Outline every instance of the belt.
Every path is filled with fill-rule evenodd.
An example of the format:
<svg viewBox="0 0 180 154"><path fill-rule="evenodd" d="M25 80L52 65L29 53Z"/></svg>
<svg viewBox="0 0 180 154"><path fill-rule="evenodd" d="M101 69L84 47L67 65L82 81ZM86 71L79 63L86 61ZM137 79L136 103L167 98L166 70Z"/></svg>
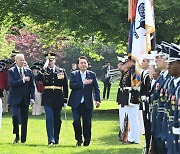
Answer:
<svg viewBox="0 0 180 154"><path fill-rule="evenodd" d="M62 90L62 87L58 86L46 86L43 88L48 89L54 89L52 90L57 89Z"/></svg>
<svg viewBox="0 0 180 154"><path fill-rule="evenodd" d="M170 116L168 117L170 122L172 122L174 120L174 116Z"/></svg>
<svg viewBox="0 0 180 154"><path fill-rule="evenodd" d="M130 87L124 87L122 88L119 86L120 91L127 90L131 91L133 89Z"/></svg>
<svg viewBox="0 0 180 154"><path fill-rule="evenodd" d="M158 112L164 112L166 110L163 108L159 107L158 110Z"/></svg>
<svg viewBox="0 0 180 154"><path fill-rule="evenodd" d="M132 88L130 87L124 87L125 90L132 90Z"/></svg>
<svg viewBox="0 0 180 154"><path fill-rule="evenodd" d="M159 101L155 100L152 102L152 106L154 106L158 104L158 102Z"/></svg>

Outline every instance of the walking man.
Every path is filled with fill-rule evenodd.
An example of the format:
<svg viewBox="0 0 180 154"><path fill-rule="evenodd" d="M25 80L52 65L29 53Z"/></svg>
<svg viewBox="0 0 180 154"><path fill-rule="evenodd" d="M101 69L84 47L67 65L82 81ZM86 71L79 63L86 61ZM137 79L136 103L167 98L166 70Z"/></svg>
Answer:
<svg viewBox="0 0 180 154"><path fill-rule="evenodd" d="M100 105L100 92L95 73L86 69L88 69L88 61L86 57L82 56L78 58L78 64L79 70L78 70L71 72L70 83L70 88L72 89L69 100L68 105L72 107L73 119L73 125L75 133L75 138L77 142L76 146L80 146L83 142L82 134L83 134L84 140L84 146L89 146L91 139L91 122L93 110L93 99L95 99L97 109ZM81 120L80 122L81 116L83 121L82 125L84 126L81 126ZM93 92L95 96L94 98L93 96Z"/></svg>
<svg viewBox="0 0 180 154"><path fill-rule="evenodd" d="M12 110L13 130L13 134L17 134L13 143L18 143L20 138L19 137L19 123L21 123L21 142L24 143L26 142L27 130L28 117L29 105L32 105L34 102L35 94L35 90L33 76L31 70L28 68L24 67L24 60L25 62L24 55L22 54L17 54L15 57L15 59L16 65L9 69L8 74L8 79L10 86L10 90L9 95L8 102L10 105Z"/></svg>

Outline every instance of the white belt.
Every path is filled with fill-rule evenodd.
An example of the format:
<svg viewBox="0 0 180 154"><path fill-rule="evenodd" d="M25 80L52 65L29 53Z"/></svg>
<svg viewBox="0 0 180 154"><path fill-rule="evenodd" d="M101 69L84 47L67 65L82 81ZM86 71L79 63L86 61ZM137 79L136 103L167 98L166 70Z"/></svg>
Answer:
<svg viewBox="0 0 180 154"><path fill-rule="evenodd" d="M180 128L178 128L172 127L172 133L175 134L180 135Z"/></svg>
<svg viewBox="0 0 180 154"><path fill-rule="evenodd" d="M130 87L124 87L125 90L132 90L132 88Z"/></svg>

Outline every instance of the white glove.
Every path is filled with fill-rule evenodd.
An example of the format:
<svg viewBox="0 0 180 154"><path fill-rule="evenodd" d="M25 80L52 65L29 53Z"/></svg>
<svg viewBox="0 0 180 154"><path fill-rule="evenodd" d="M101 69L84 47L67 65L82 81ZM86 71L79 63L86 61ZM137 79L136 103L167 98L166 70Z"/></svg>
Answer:
<svg viewBox="0 0 180 154"><path fill-rule="evenodd" d="M43 68L47 68L49 64L49 59L47 59L43 67Z"/></svg>
<svg viewBox="0 0 180 154"><path fill-rule="evenodd" d="M64 108L68 107L67 106L67 103L64 103Z"/></svg>
<svg viewBox="0 0 180 154"><path fill-rule="evenodd" d="M146 101L146 99L147 101L146 96L141 96L141 100L144 101Z"/></svg>

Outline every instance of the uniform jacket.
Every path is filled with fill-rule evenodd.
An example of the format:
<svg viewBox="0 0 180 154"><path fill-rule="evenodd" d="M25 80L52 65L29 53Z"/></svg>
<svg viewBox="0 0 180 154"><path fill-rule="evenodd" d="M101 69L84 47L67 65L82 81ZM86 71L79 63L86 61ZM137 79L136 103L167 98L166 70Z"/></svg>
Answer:
<svg viewBox="0 0 180 154"><path fill-rule="evenodd" d="M9 95L8 99L8 103L11 105L16 105L20 104L20 103L22 99L23 98L26 105L29 105L30 101L30 99L35 99L35 89L33 77L32 71L28 68L24 68L23 67L25 76L26 76L30 77L30 81L27 81L24 83L20 74L16 66L14 66L8 70L8 79L10 87Z"/></svg>
<svg viewBox="0 0 180 154"><path fill-rule="evenodd" d="M105 83L105 82L108 83L110 79L110 77L107 77L108 69L107 65L106 68L104 65L101 69L102 73L101 77L101 81ZM114 67L110 66L110 70L114 69L112 68Z"/></svg>
<svg viewBox="0 0 180 154"><path fill-rule="evenodd" d="M42 93L42 101L41 105L44 106L59 107L63 107L65 102L66 103L67 103L65 99L64 98L68 99L68 81L67 76L65 70L56 66L54 72L50 72L52 71L48 68L45 69L45 72L47 73L40 73L35 77L36 81L41 81L43 82L43 86L55 86L62 87L62 89L44 89L44 91ZM62 77L58 79L58 75L62 75Z"/></svg>
<svg viewBox="0 0 180 154"><path fill-rule="evenodd" d="M92 83L88 85L83 85L82 78L81 80L81 75L79 70L71 72L70 81L70 87L72 90L69 99L68 105L72 107L73 108L77 108L81 101L83 95L84 97L84 102L87 109L93 109L93 91L95 95L95 100L100 102L100 92L99 87L98 85L96 76L94 72L87 70L86 73L86 78L92 80Z"/></svg>

